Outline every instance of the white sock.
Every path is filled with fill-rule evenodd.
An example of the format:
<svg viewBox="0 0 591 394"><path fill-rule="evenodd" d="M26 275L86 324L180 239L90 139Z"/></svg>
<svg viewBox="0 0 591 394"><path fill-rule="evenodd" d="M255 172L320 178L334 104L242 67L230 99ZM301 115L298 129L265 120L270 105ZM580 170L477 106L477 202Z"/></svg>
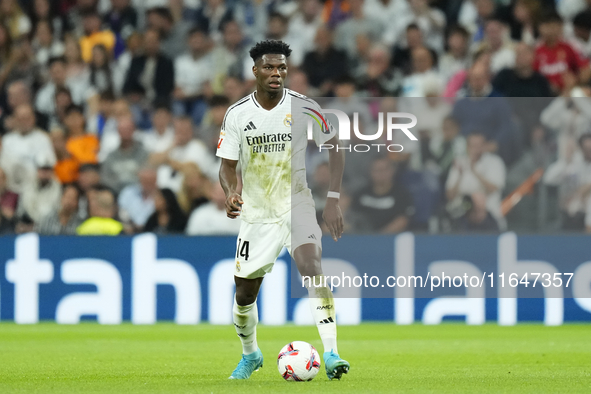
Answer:
<svg viewBox="0 0 591 394"><path fill-rule="evenodd" d="M307 286L309 297L309 301L312 315L318 328L319 334L323 343L324 352L330 352L331 350L338 354L337 342L336 313L334 299L332 293L329 288L325 286L321 287L315 287L314 282L318 285L323 284L324 276L319 275L312 278L314 281L311 286Z"/></svg>
<svg viewBox="0 0 591 394"><path fill-rule="evenodd" d="M233 311L233 320L237 334L242 342L243 354L247 355L255 352L258 348L256 337L256 328L258 321L258 310L256 301L250 305L242 306L238 305L234 298Z"/></svg>

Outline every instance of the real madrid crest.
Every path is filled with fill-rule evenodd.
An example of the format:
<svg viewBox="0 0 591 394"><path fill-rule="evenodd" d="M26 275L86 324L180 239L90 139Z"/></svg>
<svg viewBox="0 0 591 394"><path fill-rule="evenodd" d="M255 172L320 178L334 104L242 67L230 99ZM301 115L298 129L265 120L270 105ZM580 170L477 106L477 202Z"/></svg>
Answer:
<svg viewBox="0 0 591 394"><path fill-rule="evenodd" d="M240 272L241 269L240 264L240 263L237 259L236 262L236 272Z"/></svg>
<svg viewBox="0 0 591 394"><path fill-rule="evenodd" d="M287 114L284 120L284 125L287 127L291 127L293 123L292 122L292 116L291 114Z"/></svg>

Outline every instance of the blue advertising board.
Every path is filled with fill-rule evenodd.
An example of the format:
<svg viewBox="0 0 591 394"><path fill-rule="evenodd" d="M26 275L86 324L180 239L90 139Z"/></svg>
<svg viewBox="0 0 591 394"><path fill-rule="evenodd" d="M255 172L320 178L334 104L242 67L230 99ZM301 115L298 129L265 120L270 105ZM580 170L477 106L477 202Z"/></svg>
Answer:
<svg viewBox="0 0 591 394"><path fill-rule="evenodd" d="M358 324L363 321L388 321L404 324L419 322L434 325L446 320L462 320L469 324L481 324L486 321L509 325L524 321L539 321L552 326L573 321L591 321L591 244L588 236L518 236L512 233L498 235L444 236L415 235L407 233L396 236L345 236L336 243L327 238L323 240L323 264L327 275L357 275L368 283L344 290L334 286L339 324ZM152 324L157 321L172 320L180 324L230 324L234 289L235 237L159 237L149 234L125 237L41 237L35 234L26 234L19 237L0 237L0 321L13 321L24 324L45 321L73 324L83 320L94 320L104 324L118 324L126 320L138 324ZM284 252L264 282L258 302L262 323L276 325L292 322L296 324L312 324L304 289L288 255ZM399 282L385 284L389 275ZM422 284L402 284L402 279Z"/></svg>

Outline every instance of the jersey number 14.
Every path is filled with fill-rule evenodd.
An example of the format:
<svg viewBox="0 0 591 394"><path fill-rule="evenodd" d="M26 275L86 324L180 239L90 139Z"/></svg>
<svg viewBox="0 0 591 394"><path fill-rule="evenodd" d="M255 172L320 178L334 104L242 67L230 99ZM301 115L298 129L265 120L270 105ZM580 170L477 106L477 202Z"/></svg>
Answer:
<svg viewBox="0 0 591 394"><path fill-rule="evenodd" d="M249 256L249 241L242 241L240 237L238 240L238 244L236 252L236 258L243 257L245 261L247 261Z"/></svg>

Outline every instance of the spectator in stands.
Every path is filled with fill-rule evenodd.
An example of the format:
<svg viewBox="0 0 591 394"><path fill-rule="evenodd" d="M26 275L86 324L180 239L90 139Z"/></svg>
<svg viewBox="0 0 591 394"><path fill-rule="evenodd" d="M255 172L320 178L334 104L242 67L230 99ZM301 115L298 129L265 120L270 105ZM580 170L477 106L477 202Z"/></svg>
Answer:
<svg viewBox="0 0 591 394"><path fill-rule="evenodd" d="M149 218L155 210L155 204L154 200L157 189L156 181L157 177L156 171L153 167L145 166L138 172L138 183L130 185L124 188L119 195L118 199L118 203L121 217L132 226L132 233L140 231L144 226Z"/></svg>
<svg viewBox="0 0 591 394"><path fill-rule="evenodd" d="M102 133L100 133L100 141L99 162L103 162L110 153L117 149L120 143L120 139L118 129L118 120L122 118L131 116L133 118L132 112L128 103L125 99L119 99L114 101L111 108L105 108L105 121Z"/></svg>
<svg viewBox="0 0 591 394"><path fill-rule="evenodd" d="M404 231L408 226L410 217L414 214L413 202L409 193L404 186L396 181L397 165L386 157L378 157L372 164L369 176L369 183L366 188L354 196L350 207L355 230L362 232L397 233Z"/></svg>
<svg viewBox="0 0 591 394"><path fill-rule="evenodd" d="M173 95L175 99L173 110L176 116L186 115L191 116L196 124L200 124L207 107L204 97L206 87L213 76L212 71L211 42L209 38L203 31L198 28L193 28L188 35L189 52L180 56L175 59L175 89Z"/></svg>
<svg viewBox="0 0 591 394"><path fill-rule="evenodd" d="M361 34L366 34L372 42L376 42L380 39L382 31L382 27L379 21L366 17L363 11L363 0L350 0L349 3L351 17L338 25L335 30L335 47L345 51L350 58L357 57L357 52L356 37Z"/></svg>
<svg viewBox="0 0 591 394"><path fill-rule="evenodd" d="M345 79L340 79L337 83L335 91L338 99L330 103L329 108L339 109L346 113L352 118L352 114L356 112L359 114L359 131L363 134L370 134L378 129L378 123L371 118L367 116L369 109L365 102L351 97L354 91L354 86ZM352 195L361 190L367 187L367 180L372 164L381 155L376 148L367 152L359 153L347 154L347 168L345 172L343 181L344 189ZM314 171L321 163L328 162L329 158L325 151L321 152L311 140L307 150L306 165L307 177L311 180L318 176ZM387 117L386 112L397 112L397 100L394 98L384 98L380 103L379 112L382 113L382 121ZM354 131L351 135L350 145L365 144L366 141L361 140ZM380 143L384 142L385 132L381 139L374 142ZM385 152L381 150L382 155Z"/></svg>
<svg viewBox="0 0 591 394"><path fill-rule="evenodd" d="M299 9L290 17L286 42L299 42L295 52L292 52L290 59L294 65L301 65L305 54L313 50L315 37L322 23L320 12L322 6L319 0L304 0L299 2Z"/></svg>
<svg viewBox="0 0 591 394"><path fill-rule="evenodd" d="M115 96L113 92L104 92L99 95L98 103L98 107L90 112L87 117L87 128L88 132L94 134L100 139L102 138L104 130L110 128L116 128L116 121L113 116L114 108Z"/></svg>
<svg viewBox="0 0 591 394"><path fill-rule="evenodd" d="M55 92L54 103L55 101L55 111L53 115L49 117L49 128L51 129L65 127L65 123L66 111L70 106L75 105L73 101L71 91L66 87L58 87Z"/></svg>
<svg viewBox="0 0 591 394"><path fill-rule="evenodd" d="M4 25L5 25L9 28L9 32L12 39L16 39L27 34L31 31L31 21L21 8L17 0L3 0L0 5L0 19Z"/></svg>
<svg viewBox="0 0 591 394"><path fill-rule="evenodd" d="M240 228L240 220L237 220L228 218L225 207L226 197L220 183L216 182L210 188L209 196L210 202L202 205L191 213L185 231L187 235L238 235Z"/></svg>
<svg viewBox="0 0 591 394"><path fill-rule="evenodd" d="M515 97L510 102L515 109L516 118L520 125L524 135L524 140L529 142L531 133L540 122L540 115L548 103L549 99L542 99L545 97L552 97L553 93L547 79L533 68L534 58L534 49L523 43L519 43L515 46L516 56L516 63L514 69L503 69L496 76L493 81L493 88L503 95L509 97ZM521 99L519 98L539 98L537 99Z"/></svg>
<svg viewBox="0 0 591 394"><path fill-rule="evenodd" d="M140 55L140 54L143 49L143 35L136 31L131 34L126 40L126 45L124 50L115 61L113 67L113 80L115 87L115 94L120 95L123 89L127 74L133 58Z"/></svg>
<svg viewBox="0 0 591 394"><path fill-rule="evenodd" d="M101 169L101 178L103 183L117 193L121 191L124 187L137 182L139 169L144 165L148 158L148 154L138 141L134 139L135 125L131 116L126 116L119 119L118 124L118 130L120 138L120 143L119 147L108 155Z"/></svg>
<svg viewBox="0 0 591 394"><path fill-rule="evenodd" d="M152 128L142 134L142 138L143 146L149 154L162 152L166 151L172 147L174 143L174 129L172 126L172 115L169 106L165 104L159 104L153 109L152 116Z"/></svg>
<svg viewBox="0 0 591 394"><path fill-rule="evenodd" d="M269 16L266 31L266 39L275 40L286 40L287 37L289 20L287 16L277 12L273 12L269 14Z"/></svg>
<svg viewBox="0 0 591 394"><path fill-rule="evenodd" d="M7 181L6 174L2 168L0 168L0 214L4 217L11 220L14 216L18 205L19 196L7 188Z"/></svg>
<svg viewBox="0 0 591 394"><path fill-rule="evenodd" d="M55 96L58 88L68 88L71 94L74 103L79 105L83 102L86 94L87 84L85 80L78 78L67 78L66 71L66 63L64 58L59 57L50 59L49 63L50 73L50 81L39 90L36 97L35 104L37 110L48 116L54 116L56 112Z"/></svg>
<svg viewBox="0 0 591 394"><path fill-rule="evenodd" d="M181 117L174 120L175 136L175 141L172 147L161 153L153 153L150 158L151 162L155 165L159 166L158 173L158 186L161 188L169 188L175 191L180 190L183 180L182 169L185 163L191 162L197 164L201 170L207 175L213 178L217 169L214 164L214 159L203 142L193 138L193 124L191 118L185 117Z"/></svg>
<svg viewBox="0 0 591 394"><path fill-rule="evenodd" d="M34 37L32 43L33 49L34 49L37 62L42 68L47 68L49 59L54 57L63 56L65 51L65 46L60 40L56 40L53 34L53 28L49 20L40 20L37 24L34 30Z"/></svg>
<svg viewBox="0 0 591 394"><path fill-rule="evenodd" d="M288 88L299 93L309 97L316 97L320 94L314 88L309 85L307 75L301 71L298 70L290 72Z"/></svg>
<svg viewBox="0 0 591 394"><path fill-rule="evenodd" d="M388 49L384 45L378 44L370 48L368 62L361 77L357 79L358 86L363 86L361 92L370 97L377 97L392 96L400 90L402 77L401 73L390 66L390 54Z"/></svg>
<svg viewBox="0 0 591 394"><path fill-rule="evenodd" d="M331 29L351 17L351 9L350 4L346 1L331 0L327 0L324 4L322 12L322 18L323 22L331 28Z"/></svg>
<svg viewBox="0 0 591 394"><path fill-rule="evenodd" d="M528 44L520 43L515 46L515 67L502 69L495 77L493 81L493 88L507 97L548 97L553 95L547 79L534 69L535 52Z"/></svg>
<svg viewBox="0 0 591 394"><path fill-rule="evenodd" d="M61 192L61 187L54 174L54 168L55 159L39 156L36 159L37 171L36 179L32 182L28 183L23 187L17 211L18 217L22 216L26 213L36 223L38 223L47 216L58 209Z"/></svg>
<svg viewBox="0 0 591 394"><path fill-rule="evenodd" d="M144 54L134 57L129 67L123 89L123 94L137 94L137 92L145 92L145 96L148 100L152 101L156 99L162 100L168 98L174 89L174 67L172 61L160 51L160 36L157 30L151 30L147 31L144 35L144 45L145 49Z"/></svg>
<svg viewBox="0 0 591 394"><path fill-rule="evenodd" d="M223 92L226 97L228 97L231 106L235 103L246 95L246 89L244 81L240 78L230 76L225 79Z"/></svg>
<svg viewBox="0 0 591 394"><path fill-rule="evenodd" d="M50 213L37 224L36 231L43 235L75 235L78 227L82 222L78 214L80 191L74 184L66 184L62 187L61 194L61 198L59 210L55 210Z"/></svg>
<svg viewBox="0 0 591 394"><path fill-rule="evenodd" d="M169 189L165 188L156 191L154 200L155 206L155 212L149 217L143 230L145 232L150 232L161 235L168 234L183 233L187 223L187 218L180 207L173 191Z"/></svg>
<svg viewBox="0 0 591 394"><path fill-rule="evenodd" d="M566 159L568 151L572 150L582 135L588 133L591 122L591 104L588 99L582 94L583 90L575 87L576 82L575 77L572 75L564 79L566 84L561 95L553 100L541 113L540 120L543 125L555 133L558 150L558 159Z"/></svg>
<svg viewBox="0 0 591 394"><path fill-rule="evenodd" d="M100 170L100 166L96 164L86 164L79 167L77 185L81 192L79 203L79 215L82 219L86 219L88 217L89 203L89 197L96 188L99 187L101 179Z"/></svg>
<svg viewBox="0 0 591 394"><path fill-rule="evenodd" d="M421 171L425 169L431 158L431 142L435 140L441 140L442 134L442 126L446 117L448 117L452 109L451 104L444 99L439 97L441 90L441 86L434 85L425 87L426 98L420 97L400 100L399 106L400 112L408 112L414 114L417 118L417 123L412 132L419 138L419 142L409 141L408 136L400 130L394 131L392 141L403 146L404 150L396 154L402 158L408 153L408 168L417 171Z"/></svg>
<svg viewBox="0 0 591 394"><path fill-rule="evenodd" d="M13 55L14 44L7 27L0 23L0 60L3 65L12 63L14 58ZM10 71L5 69L3 74L8 74Z"/></svg>
<svg viewBox="0 0 591 394"><path fill-rule="evenodd" d="M210 53L212 60L212 70L213 74L209 82L214 93L219 94L223 93L223 85L224 81L227 76L242 76L242 69L245 59L249 58L248 49L242 31L241 26L235 21L228 21L223 26L223 38L221 42L216 45Z"/></svg>
<svg viewBox="0 0 591 394"><path fill-rule="evenodd" d="M67 139L66 148L70 156L75 159L79 165L88 164L94 164L98 163L99 140L95 135L87 134L85 128L86 124L82 108L72 104L66 111L65 125L67 129Z"/></svg>
<svg viewBox="0 0 591 394"><path fill-rule="evenodd" d="M591 8L581 12L574 17L572 21L572 32L569 36L569 42L573 43L575 48L587 58L591 57Z"/></svg>
<svg viewBox="0 0 591 394"><path fill-rule="evenodd" d="M541 19L539 27L540 32L541 44L537 47L535 59L534 68L548 79L555 93L560 92L564 86L565 82L565 74L573 73L581 84L588 82L591 76L591 69L589 66L589 60L585 58L568 43L562 39L563 22L559 15L555 13L550 13Z"/></svg>
<svg viewBox="0 0 591 394"><path fill-rule="evenodd" d="M71 155L67 148L67 136L64 130L55 127L50 133L50 138L56 157L56 164L54 168L55 175L61 184L67 184L75 182L78 178L78 172L80 165L78 161Z"/></svg>
<svg viewBox="0 0 591 394"><path fill-rule="evenodd" d="M110 55L106 47L101 44L96 44L92 50L92 57L90 63L89 86L94 90L97 95L107 92L114 92L113 71L110 62Z"/></svg>
<svg viewBox="0 0 591 394"><path fill-rule="evenodd" d="M461 217L460 217L455 225L457 231L468 233L479 232L499 232L499 226L496 220L487 209L486 204L487 197L485 193L476 192L471 195L464 197L463 202L466 207L466 213Z"/></svg>
<svg viewBox="0 0 591 394"><path fill-rule="evenodd" d="M79 41L72 35L67 35L64 39L65 50L63 58L65 59L66 69L65 75L67 80L75 80L79 78L87 78L88 66L82 58L81 50Z"/></svg>
<svg viewBox="0 0 591 394"><path fill-rule="evenodd" d="M478 42L482 40L484 36L485 24L488 19L494 17L496 9L496 5L494 0L477 0L475 1L463 2L458 16L458 23L467 29L471 33L473 42Z"/></svg>
<svg viewBox="0 0 591 394"><path fill-rule="evenodd" d="M73 36L80 37L84 35L83 17L86 13L97 12L99 0L77 0L73 3L67 4L62 4L62 10L65 11L67 33Z"/></svg>
<svg viewBox="0 0 591 394"><path fill-rule="evenodd" d="M469 63L469 57L468 53L469 45L469 34L467 30L459 25L451 28L450 32L448 33L447 44L448 51L439 58L438 65L440 74L444 82L446 83L458 72L467 68Z"/></svg>
<svg viewBox="0 0 591 394"><path fill-rule="evenodd" d="M199 133L200 138L204 143L212 155L216 153L220 135L221 127L227 111L230 105L226 96L214 95L209 101L209 110L206 114ZM293 75L289 77L293 79Z"/></svg>
<svg viewBox="0 0 591 394"><path fill-rule="evenodd" d="M429 142L429 152L426 159L425 168L430 170L439 175L440 181L444 190L448 175L455 158L464 156L466 152L466 141L459 131L459 125L453 117L449 116L442 121L442 133L438 133L433 136Z"/></svg>
<svg viewBox="0 0 591 394"><path fill-rule="evenodd" d="M441 90L443 86L443 82L440 76L434 69L434 61L432 53L425 47L414 48L411 54L412 60L412 74L404 78L402 82L402 95L405 97L426 97L426 90L430 90L435 86Z"/></svg>
<svg viewBox="0 0 591 394"><path fill-rule="evenodd" d="M7 88L7 105L0 116L0 126L2 135L11 130L15 129L16 127L14 115L14 110L21 105L31 105L32 101L31 92L29 87L23 80L12 82ZM49 119L45 114L35 110L36 125L40 130L48 131Z"/></svg>
<svg viewBox="0 0 591 394"><path fill-rule="evenodd" d="M233 12L233 19L242 26L245 38L248 42L257 42L264 38L266 28L269 16L268 11L268 3L260 2L240 2L234 3Z"/></svg>
<svg viewBox="0 0 591 394"><path fill-rule="evenodd" d="M138 26L138 16L136 11L132 6L130 0L111 0L111 9L103 18L103 22L108 26L111 31L123 39L127 39Z"/></svg>
<svg viewBox="0 0 591 394"><path fill-rule="evenodd" d="M195 19L195 24L216 39L220 39L221 32L225 23L233 19L232 8L226 5L225 0L211 0L202 2L202 7L197 12Z"/></svg>
<svg viewBox="0 0 591 394"><path fill-rule="evenodd" d="M485 49L490 55L490 71L493 75L495 74L504 68L512 68L515 64L515 53L512 44L508 38L508 29L506 24L501 19L492 18L487 21L485 25L485 33L484 38L476 50Z"/></svg>
<svg viewBox="0 0 591 394"><path fill-rule="evenodd" d="M13 47L12 56L9 62L5 66L0 75L0 82L2 85L11 83L19 80L23 80L30 86L37 87L43 82L42 78L41 69L36 60L35 53L28 36L24 36L18 40L17 45Z"/></svg>
<svg viewBox="0 0 591 394"><path fill-rule="evenodd" d="M591 214L589 210L591 198L591 134L582 134L578 141L580 152L577 152L576 148L573 143L568 146L564 158L560 158L547 169L543 179L546 184L559 187L559 206L562 212L562 227L564 230L577 231L582 231L589 225Z"/></svg>
<svg viewBox="0 0 591 394"><path fill-rule="evenodd" d="M15 122L16 129L5 135L2 139L2 144L0 154L0 165L6 172L9 189L19 194L28 183L33 183L36 176L36 159L40 157L46 158L52 167L55 163L55 155L49 138L46 132L39 130L36 126L36 121L33 108L29 105L24 104L17 107L14 112Z"/></svg>
<svg viewBox="0 0 591 394"><path fill-rule="evenodd" d="M519 153L521 140L512 119L512 110L507 100L502 98L501 94L494 90L491 83L490 71L484 62L476 62L469 71L468 78L468 86L465 97L455 103L452 115L460 125L461 133L465 136L475 131L484 134L487 140L487 150L499 154L509 164Z"/></svg>
<svg viewBox="0 0 591 394"><path fill-rule="evenodd" d="M179 204L184 212L188 215L194 210L209 201L207 192L210 187L210 180L202 173L197 165L193 163L188 163L183 166L183 181L181 189L177 194Z"/></svg>
<svg viewBox="0 0 591 394"><path fill-rule="evenodd" d="M146 15L147 19L147 26L149 30L156 30L159 34L161 41L161 50L164 55L171 59L178 57L187 50L186 37L192 25L182 20L175 21L169 8L160 6L149 9Z"/></svg>
<svg viewBox="0 0 591 394"><path fill-rule="evenodd" d="M56 13L56 8L50 2L50 0L33 0L32 12L30 14L32 24L34 30L41 21L47 21L50 23L54 36L57 40L61 40L65 31L65 19Z"/></svg>
<svg viewBox="0 0 591 394"><path fill-rule="evenodd" d="M541 1L533 0L516 0L513 4L510 22L511 37L513 40L520 41L528 45L534 45L539 36L538 26L540 15L544 6Z"/></svg>
<svg viewBox="0 0 591 394"><path fill-rule="evenodd" d="M115 219L117 212L115 197L112 191L107 188L102 187L95 190L89 195L89 218L86 220L77 228L76 233L79 235L105 235L114 236L122 234L123 230L123 224Z"/></svg>
<svg viewBox="0 0 591 394"><path fill-rule="evenodd" d="M480 133L473 133L467 136L467 154L457 158L449 173L446 184L446 194L450 207L454 205L460 205L464 196L469 196L476 192L480 192L486 194L486 208L495 218L501 225L503 222L501 212L501 195L505 185L506 170L503 161L496 155L486 151L486 137Z"/></svg>
<svg viewBox="0 0 591 394"><path fill-rule="evenodd" d="M89 11L83 14L83 20L84 36L80 40L81 55L83 60L88 63L90 63L93 56L92 52L94 47L97 45L103 45L108 52L109 55L111 55L115 46L116 38L114 34L109 30L101 30L101 23L102 23L100 15L97 12Z"/></svg>
<svg viewBox="0 0 591 394"><path fill-rule="evenodd" d="M379 21L382 27L386 29L391 25L393 21L401 15L401 13L408 12L410 5L406 0L405 2L390 0L365 0L363 6L364 12L368 17Z"/></svg>
<svg viewBox="0 0 591 394"><path fill-rule="evenodd" d="M432 56L434 63L437 58L437 53L431 48L429 48L425 45L422 32L418 25L413 22L406 27L406 37L404 45L399 44L394 47L392 55L392 65L397 68L406 75L412 74L412 57L411 53L415 49L423 47L428 48Z"/></svg>
<svg viewBox="0 0 591 394"><path fill-rule="evenodd" d="M317 30L314 41L315 47L313 51L306 53L302 65L302 69L306 74L311 85L318 90L320 95L325 95L332 91L334 80L346 74L347 74L348 61L347 56L345 51L337 49L333 46L333 32L325 26L320 26Z"/></svg>

